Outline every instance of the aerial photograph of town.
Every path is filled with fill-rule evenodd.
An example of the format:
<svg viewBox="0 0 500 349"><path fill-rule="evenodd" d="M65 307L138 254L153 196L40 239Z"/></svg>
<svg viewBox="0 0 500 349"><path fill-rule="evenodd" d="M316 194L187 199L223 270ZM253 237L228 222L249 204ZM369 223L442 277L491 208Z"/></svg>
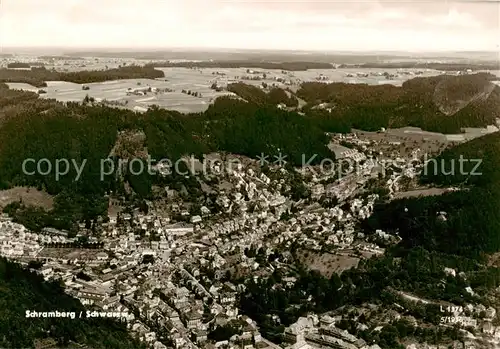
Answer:
<svg viewBox="0 0 500 349"><path fill-rule="evenodd" d="M121 0L4 0L0 2L0 349L167 349L500 349L500 1L319 1Z"/></svg>

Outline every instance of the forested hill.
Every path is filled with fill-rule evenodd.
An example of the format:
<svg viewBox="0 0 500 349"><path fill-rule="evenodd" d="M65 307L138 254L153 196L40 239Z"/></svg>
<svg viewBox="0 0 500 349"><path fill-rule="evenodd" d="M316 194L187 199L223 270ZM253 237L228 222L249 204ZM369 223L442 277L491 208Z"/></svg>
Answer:
<svg viewBox="0 0 500 349"><path fill-rule="evenodd" d="M498 214L500 205L500 132L483 136L449 149L427 164L421 179L425 184L459 187L461 190L436 196L402 199L378 205L372 217L365 223L371 229L382 229L393 232L397 231L403 239L401 245L409 248L420 246L433 251L477 257L500 251L500 218ZM446 212L446 221L440 218L441 212Z"/></svg>
<svg viewBox="0 0 500 349"><path fill-rule="evenodd" d="M356 67L363 68L371 68L394 69L406 69L410 68L417 69L432 69L446 71L463 71L469 69L477 71L478 70L500 70L500 62L498 61L481 62L465 63L448 63L428 62L408 61L405 62L375 62L356 65Z"/></svg>
<svg viewBox="0 0 500 349"><path fill-rule="evenodd" d="M131 338L127 332L125 324L114 320L94 318L90 319L78 318L80 311L85 313L85 309L79 301L64 293L62 288L56 283L45 282L42 277L19 266L0 257L0 348L34 348L36 343L54 344L47 348L67 348L76 343L79 348L100 349L100 348L129 349L144 348L139 342ZM26 310L40 312L57 311L73 311L77 314L75 319L67 318L26 318Z"/></svg>

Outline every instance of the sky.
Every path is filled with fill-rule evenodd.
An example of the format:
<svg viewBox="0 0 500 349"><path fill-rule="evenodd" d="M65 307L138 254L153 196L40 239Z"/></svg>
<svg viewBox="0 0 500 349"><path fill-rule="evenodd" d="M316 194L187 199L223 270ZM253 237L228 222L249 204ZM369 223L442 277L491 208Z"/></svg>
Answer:
<svg viewBox="0 0 500 349"><path fill-rule="evenodd" d="M0 0L0 47L128 48L222 48L338 51L500 51L500 1L491 1L401 0L397 2L363 0L346 2L334 0L324 1L306 0L302 1L172 0Z"/></svg>

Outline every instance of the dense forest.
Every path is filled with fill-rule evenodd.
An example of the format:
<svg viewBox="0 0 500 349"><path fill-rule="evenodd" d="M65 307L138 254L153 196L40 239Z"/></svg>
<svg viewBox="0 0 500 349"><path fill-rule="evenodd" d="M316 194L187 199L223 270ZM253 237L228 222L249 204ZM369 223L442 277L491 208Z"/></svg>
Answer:
<svg viewBox="0 0 500 349"><path fill-rule="evenodd" d="M382 128L396 128L410 126L419 127L425 130L449 134L458 133L465 127L484 127L495 123L500 114L500 88L491 82L493 75L482 73L472 75L458 76L444 75L433 77L418 77L407 81L400 87L388 84L380 85L309 82L303 83L295 95L288 90L274 88L268 93L258 87L241 83L229 84L227 89L247 101L258 105L282 103L289 107L298 107L297 96L308 103L300 109L319 127L326 132L349 132L353 128L376 132Z"/></svg>
<svg viewBox="0 0 500 349"><path fill-rule="evenodd" d="M500 114L500 88L492 83L493 76L484 72L472 75L460 76L443 75L434 77L416 78L407 81L400 87L388 84L380 85L309 82L303 83L296 93L279 88L274 88L268 93L258 87L240 83L229 84L227 89L247 101L258 105L282 103L289 107L298 107L297 96L308 103L300 109L322 129L327 132L349 132L352 128L378 132L382 128L396 128L410 126L419 127L425 130L444 133L460 133L463 127L484 127L495 123Z"/></svg>
<svg viewBox="0 0 500 349"><path fill-rule="evenodd" d="M46 87L46 81L64 81L82 84L86 83L101 82L110 80L129 79L147 78L152 79L164 77L164 73L151 67L138 66L132 65L113 69L103 70L92 70L73 72L60 72L53 70L49 70L43 67L33 67L29 70L0 69L0 82L12 82L27 83L37 87Z"/></svg>
<svg viewBox="0 0 500 349"><path fill-rule="evenodd" d="M492 253L500 250L500 240L498 233L500 226L500 220L497 213L500 206L499 194L498 190L473 188L469 190L447 193L437 197L432 196L419 198L395 200L387 204L380 204L375 207L375 212L366 224L367 230L372 231L379 229L394 233L398 233L403 240L400 244L408 248L421 246L429 250L478 258L485 253ZM445 218L439 213L446 212Z"/></svg>
<svg viewBox="0 0 500 349"><path fill-rule="evenodd" d="M443 186L453 186L489 188L493 190L500 185L500 168L498 165L500 161L500 133L491 133L445 150L434 160L428 163L423 172L422 181L425 184L435 184Z"/></svg>
<svg viewBox="0 0 500 349"><path fill-rule="evenodd" d="M7 348L34 348L36 342L54 343L49 348L60 347L68 347L73 343L77 343L79 347L96 349L101 348L111 349L142 348L141 344L130 337L124 324L115 320L98 318L88 319L78 317L81 310L85 315L85 309L79 301L64 293L63 289L57 282L45 282L42 277L25 269L20 265L5 260L1 257L0 262L0 347ZM56 311L71 311L76 312L76 318L29 318L25 316L27 310L41 312Z"/></svg>
<svg viewBox="0 0 500 349"><path fill-rule="evenodd" d="M232 61L198 61L176 62L171 62L167 61L163 62L153 62L146 65L152 67L170 67L193 68L219 68L223 69L236 68L273 69L292 71L304 71L310 69L333 69L333 65L329 63L299 61L283 62L271 62L248 60Z"/></svg>
<svg viewBox="0 0 500 349"><path fill-rule="evenodd" d="M488 62L458 63L442 63L434 62L426 63L414 61L415 62L401 62L367 63L363 64L355 65L355 67L362 68L372 68L379 69L377 68L388 69L432 69L444 71L464 71L470 69L474 71L485 70L500 70L500 62Z"/></svg>

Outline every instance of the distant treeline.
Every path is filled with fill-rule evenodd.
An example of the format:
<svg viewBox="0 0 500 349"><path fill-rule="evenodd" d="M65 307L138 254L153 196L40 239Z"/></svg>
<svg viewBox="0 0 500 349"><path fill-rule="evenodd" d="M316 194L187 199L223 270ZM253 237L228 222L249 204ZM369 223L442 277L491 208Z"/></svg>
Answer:
<svg viewBox="0 0 500 349"><path fill-rule="evenodd" d="M143 130L146 135L146 146L151 157L158 160L166 158L175 161L185 155L193 154L200 158L204 154L216 151L222 151L254 157L262 153L272 156L282 152L291 164L301 164L303 153L308 159L317 153L316 161L331 155L326 146L328 139L324 132L308 118L297 113L279 109L273 104L259 105L228 97L219 98L203 113L186 115L153 107L142 115L129 111L97 105L65 104L35 98L36 94L26 93L27 103L41 103L45 108L41 114L41 107L25 109L21 98L25 92L8 90L5 86L0 89L8 99L16 97L19 102L15 107L19 112L11 111L0 126L0 188L9 188L15 185L35 186L56 196L54 209L50 212L22 208L13 215L34 230L39 230L47 225L70 230L73 222L84 221L106 214L107 204L104 194L123 190L121 179L117 181L114 174L100 179L101 160L107 158L116 142L119 130ZM81 165L83 158L87 161L80 180L74 181L76 174L74 169L57 181L53 174L28 176L22 173L22 162L28 158L38 159L47 158L55 167L55 160L61 158L74 159ZM124 178L139 196L148 197L151 193L151 187L159 177L145 174L135 176L127 174Z"/></svg>
<svg viewBox="0 0 500 349"><path fill-rule="evenodd" d="M86 83L101 82L111 80L147 78L152 79L164 77L164 73L151 67L147 67L131 65L123 67L99 71L95 70L72 72L60 72L53 70L49 70L43 67L39 68L34 67L30 70L22 70L0 69L0 82L10 82L27 83L37 87L46 87L46 81L64 81L82 84Z"/></svg>
<svg viewBox="0 0 500 349"><path fill-rule="evenodd" d="M157 67L172 67L195 68L219 68L223 69L236 68L246 68L267 69L271 69L293 71L304 71L310 69L332 69L333 65L329 63L313 62L302 62L298 61L284 62L264 62L262 61L243 60L239 61L207 61L173 62L166 61L164 62L155 62L147 64L146 66Z"/></svg>
<svg viewBox="0 0 500 349"><path fill-rule="evenodd" d="M279 104L283 104L289 107L298 107L298 102L297 98L293 95L289 95L291 91L286 91L280 88L271 88L267 94L263 89L255 86L242 83L235 83L227 85L227 90L234 93L245 100L256 104L261 105L269 104L275 106Z"/></svg>
<svg viewBox="0 0 500 349"><path fill-rule="evenodd" d="M367 63L363 64L355 65L355 67L360 68L371 68L376 69L380 68L385 69L431 69L445 71L464 71L470 69L474 71L487 70L500 70L500 62L488 62L482 63L478 62L470 63L442 63L432 62L428 63L420 62L389 62L385 63Z"/></svg>

